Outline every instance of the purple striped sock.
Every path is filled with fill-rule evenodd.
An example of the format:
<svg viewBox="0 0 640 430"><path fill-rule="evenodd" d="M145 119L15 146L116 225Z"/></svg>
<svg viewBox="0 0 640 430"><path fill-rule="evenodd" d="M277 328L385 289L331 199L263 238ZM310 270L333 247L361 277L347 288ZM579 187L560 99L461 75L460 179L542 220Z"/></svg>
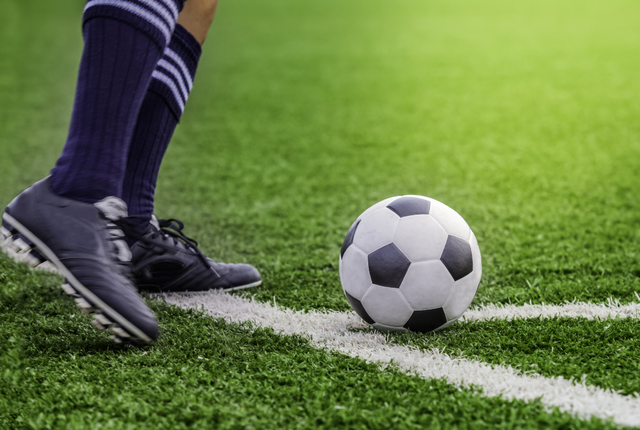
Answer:
<svg viewBox="0 0 640 430"><path fill-rule="evenodd" d="M151 80L151 75L175 27L177 16L184 0L88 0L83 17L83 34L85 43L79 70L74 106L67 141L60 157L51 173L51 188L56 193L72 199L93 203L109 196L121 196L128 151L139 110Z"/></svg>
<svg viewBox="0 0 640 430"><path fill-rule="evenodd" d="M170 140L183 112L193 81L201 52L201 48L197 40L183 27L178 24L171 40L152 75L153 77L138 118L130 147L123 188L123 198L127 203L130 215L141 216L139 224L143 225L150 220L154 210L154 196L159 169Z"/></svg>

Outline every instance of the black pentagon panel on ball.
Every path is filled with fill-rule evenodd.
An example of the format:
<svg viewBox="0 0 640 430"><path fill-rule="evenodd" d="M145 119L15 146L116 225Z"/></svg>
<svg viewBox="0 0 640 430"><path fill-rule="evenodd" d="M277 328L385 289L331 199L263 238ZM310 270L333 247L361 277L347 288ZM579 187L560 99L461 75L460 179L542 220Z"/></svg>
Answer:
<svg viewBox="0 0 640 430"><path fill-rule="evenodd" d="M415 215L428 215L430 211L431 202L425 199L410 196L400 197L386 206L400 217L403 217Z"/></svg>
<svg viewBox="0 0 640 430"><path fill-rule="evenodd" d="M436 309L415 311L404 326L406 328L414 332L428 333L440 327L447 322L446 316L442 308L438 308Z"/></svg>
<svg viewBox="0 0 640 430"><path fill-rule="evenodd" d="M368 256L369 270L373 284L385 287L395 288L399 288L409 268L411 262L395 244L391 243L373 252Z"/></svg>
<svg viewBox="0 0 640 430"><path fill-rule="evenodd" d="M470 274L473 270L473 258L470 244L466 240L453 236L448 236L442 255L440 259L452 276L455 281L456 281Z"/></svg>
<svg viewBox="0 0 640 430"><path fill-rule="evenodd" d="M346 297L352 307L361 318L365 321L370 324L374 324L375 322L368 314L365 310L361 302L357 299L345 291L344 292Z"/></svg>
<svg viewBox="0 0 640 430"><path fill-rule="evenodd" d="M354 236L357 228L361 220L362 219L357 219L352 225L348 231L342 246L341 251L341 257L343 257L346 251L353 242Z"/></svg>

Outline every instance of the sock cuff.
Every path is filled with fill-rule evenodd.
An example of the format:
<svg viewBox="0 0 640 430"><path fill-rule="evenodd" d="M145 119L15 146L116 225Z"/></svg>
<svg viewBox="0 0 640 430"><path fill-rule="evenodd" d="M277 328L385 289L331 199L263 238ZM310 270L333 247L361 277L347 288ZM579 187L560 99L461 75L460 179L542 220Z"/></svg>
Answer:
<svg viewBox="0 0 640 430"><path fill-rule="evenodd" d="M177 24L171 40L164 52L153 73L149 89L163 97L178 120L179 120L184 110L190 92L192 88L199 59L201 55L201 47L197 40L183 27Z"/></svg>
<svg viewBox="0 0 640 430"><path fill-rule="evenodd" d="M83 13L83 25L92 18L103 17L115 19L129 24L150 36L162 50L169 44L176 25L177 17L183 6L185 0L88 0Z"/></svg>
<svg viewBox="0 0 640 430"><path fill-rule="evenodd" d="M186 28L177 23L175 28L169 47L184 59L186 65L193 76L197 67L202 52L202 48L200 44L196 39Z"/></svg>

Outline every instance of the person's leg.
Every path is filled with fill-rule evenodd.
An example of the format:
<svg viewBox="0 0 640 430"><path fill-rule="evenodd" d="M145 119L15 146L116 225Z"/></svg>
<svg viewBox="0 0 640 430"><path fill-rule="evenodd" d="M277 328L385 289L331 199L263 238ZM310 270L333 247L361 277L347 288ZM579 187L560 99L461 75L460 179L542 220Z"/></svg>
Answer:
<svg viewBox="0 0 640 430"><path fill-rule="evenodd" d="M55 168L51 171L51 188L56 194L72 199L93 203L107 196L120 196L130 142L142 101L148 89L152 73L172 35L183 0L88 0L83 15L83 32L85 44L79 72L73 112L67 141Z"/></svg>
<svg viewBox="0 0 640 430"><path fill-rule="evenodd" d="M216 12L218 0L189 0L189 2L180 14L178 18L178 23L180 24L202 45L205 41Z"/></svg>
<svg viewBox="0 0 640 430"><path fill-rule="evenodd" d="M83 311L95 313L95 326L111 330L116 339L141 344L152 344L158 336L157 321L136 290L130 279L130 253L117 223L127 216L125 201L119 200L131 136L143 97L147 90L153 70L172 35L183 0L88 0L83 15L83 33L85 44L79 71L74 105L68 138L60 158L50 177L35 184L11 202L2 215L2 244L4 250L35 267L50 263L66 278L65 292L73 296Z"/></svg>
<svg viewBox="0 0 640 430"><path fill-rule="evenodd" d="M140 111L133 134L124 176L122 197L128 205L130 215L134 215L144 232L154 212L154 196L159 169L175 129L182 115L192 85L201 51L200 43L184 28L178 23L170 42L152 74L152 79Z"/></svg>
<svg viewBox="0 0 640 430"><path fill-rule="evenodd" d="M182 225L179 221L167 220L151 221L154 211L154 195L159 168L170 140L183 112L193 81L200 52L200 46L205 40L216 10L217 0L189 0L180 15L171 41L153 73L153 78L140 112L130 148L123 189L123 198L128 204L130 216L125 229L133 256L132 263L136 284L139 289L158 292L175 291L195 291L211 289L234 289L247 288L259 285L261 281L258 271L250 265L217 263L206 257L198 249L196 243L182 235Z"/></svg>
<svg viewBox="0 0 640 430"><path fill-rule="evenodd" d="M123 199L127 202L130 214L139 217L138 222L144 230L154 212L154 196L157 178L161 163L173 134L184 110L187 99L191 90L201 52L201 46L205 39L214 17L218 0L188 0L178 18L178 23L171 40L152 74L152 79L135 126L124 178Z"/></svg>

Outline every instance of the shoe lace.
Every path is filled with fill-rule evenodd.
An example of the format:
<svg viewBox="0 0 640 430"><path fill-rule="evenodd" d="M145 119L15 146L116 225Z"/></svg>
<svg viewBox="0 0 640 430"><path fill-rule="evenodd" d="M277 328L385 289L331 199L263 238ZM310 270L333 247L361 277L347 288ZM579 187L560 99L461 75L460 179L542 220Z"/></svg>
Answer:
<svg viewBox="0 0 640 430"><path fill-rule="evenodd" d="M160 246L170 250L173 247L182 247L193 252L208 266L215 272L208 259L199 249L197 241L187 236L183 233L184 225L179 219L157 219L159 229L151 229L151 233L141 234L139 224L136 219L146 219L145 217L139 216L130 216L126 218L122 218L117 222L127 236L135 240L140 241L155 246ZM162 242L155 241L159 236L162 240Z"/></svg>

